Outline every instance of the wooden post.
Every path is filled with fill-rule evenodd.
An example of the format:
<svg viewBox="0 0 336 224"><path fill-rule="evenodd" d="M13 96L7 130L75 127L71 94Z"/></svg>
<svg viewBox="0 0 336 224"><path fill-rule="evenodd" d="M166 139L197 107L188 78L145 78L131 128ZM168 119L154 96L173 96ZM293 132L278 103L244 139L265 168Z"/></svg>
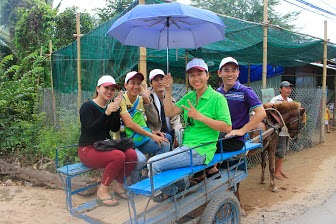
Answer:
<svg viewBox="0 0 336 224"><path fill-rule="evenodd" d="M267 44L268 22L268 0L264 0L264 4L263 19L263 57L262 77L262 88L265 89L266 87L267 66Z"/></svg>
<svg viewBox="0 0 336 224"><path fill-rule="evenodd" d="M185 78L186 92L188 92L188 75L185 71ZM188 63L188 52L189 51L185 50L185 65L189 64Z"/></svg>
<svg viewBox="0 0 336 224"><path fill-rule="evenodd" d="M49 47L50 61L50 65L51 81L51 87L52 103L52 110L53 120L53 124L56 125L56 104L54 88L53 80L52 65L52 40L50 40L49 43Z"/></svg>
<svg viewBox="0 0 336 224"><path fill-rule="evenodd" d="M147 59L147 55L146 48L142 47L140 47L139 50L140 51L138 67L138 72L141 72L144 76L143 85L147 86L147 65L146 61ZM145 4L145 0L139 0L139 4Z"/></svg>
<svg viewBox="0 0 336 224"><path fill-rule="evenodd" d="M324 24L324 36L323 55L323 68L322 87L323 94L322 99L322 104L321 123L321 142L324 143L325 141L325 122L324 124L326 105L326 86L327 68L327 41L328 43L327 36L327 22L325 19Z"/></svg>
<svg viewBox="0 0 336 224"><path fill-rule="evenodd" d="M250 86L250 77L251 79L250 75L251 76L250 72L251 74L251 70L250 63L248 63L248 75L247 86Z"/></svg>
<svg viewBox="0 0 336 224"><path fill-rule="evenodd" d="M336 76L334 76L334 102L333 117L333 126L336 127L336 107L335 109L336 101Z"/></svg>
<svg viewBox="0 0 336 224"><path fill-rule="evenodd" d="M77 38L77 72L78 90L77 105L78 111L79 111L81 104L82 98L82 94L81 77L81 50L80 39L82 35L81 36L80 29L80 13L77 12L76 15L76 34L73 35Z"/></svg>

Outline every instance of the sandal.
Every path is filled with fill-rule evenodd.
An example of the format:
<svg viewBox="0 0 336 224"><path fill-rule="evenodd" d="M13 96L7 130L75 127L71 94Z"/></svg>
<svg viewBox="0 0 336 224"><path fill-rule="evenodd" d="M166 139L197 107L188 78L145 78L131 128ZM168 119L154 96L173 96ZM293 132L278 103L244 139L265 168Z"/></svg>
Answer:
<svg viewBox="0 0 336 224"><path fill-rule="evenodd" d="M110 207L114 207L119 205L119 202L115 199L112 197L104 199L97 198L96 201L97 204L103 206ZM109 200L114 201L116 202L112 204L110 204L104 202Z"/></svg>
<svg viewBox="0 0 336 224"><path fill-rule="evenodd" d="M275 178L279 180L283 180L285 178L280 174L281 175L274 174L274 178Z"/></svg>
<svg viewBox="0 0 336 224"><path fill-rule="evenodd" d="M169 197L167 197L162 193L158 194L160 195L153 196L153 201L159 203L160 203L167 199Z"/></svg>
<svg viewBox="0 0 336 224"><path fill-rule="evenodd" d="M121 199L128 200L128 196L127 196L126 192L120 192L122 193L114 192L114 195L120 198Z"/></svg>
<svg viewBox="0 0 336 224"><path fill-rule="evenodd" d="M282 177L288 179L289 179L288 175L285 173L283 173L281 172Z"/></svg>

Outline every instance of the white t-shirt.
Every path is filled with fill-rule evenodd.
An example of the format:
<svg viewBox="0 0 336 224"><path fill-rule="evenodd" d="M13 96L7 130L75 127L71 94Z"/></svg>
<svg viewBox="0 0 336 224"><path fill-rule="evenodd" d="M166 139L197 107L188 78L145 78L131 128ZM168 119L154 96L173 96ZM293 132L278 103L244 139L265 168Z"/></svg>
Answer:
<svg viewBox="0 0 336 224"><path fill-rule="evenodd" d="M274 103L275 104L285 102L283 101L292 102L293 100L293 99L289 97L287 97L287 100L284 100L282 96L281 97L281 93L280 95L276 96L271 99L270 103Z"/></svg>

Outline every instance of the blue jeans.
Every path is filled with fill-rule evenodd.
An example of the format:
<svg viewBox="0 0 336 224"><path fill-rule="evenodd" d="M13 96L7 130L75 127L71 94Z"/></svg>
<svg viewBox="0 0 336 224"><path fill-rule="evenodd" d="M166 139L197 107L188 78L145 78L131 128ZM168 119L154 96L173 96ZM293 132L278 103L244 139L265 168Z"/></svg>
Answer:
<svg viewBox="0 0 336 224"><path fill-rule="evenodd" d="M158 144L159 143L157 143L151 139L148 140L148 141L144 143L136 149L136 151L138 158L138 163L135 168L130 175L132 182L133 183L137 183L141 178L141 171L144 167L146 164L146 158L144 154L156 155L164 153L169 151L170 149L170 144L168 143L161 143L161 147L160 149Z"/></svg>
<svg viewBox="0 0 336 224"><path fill-rule="evenodd" d="M181 146L169 152L163 154L157 155L149 159L148 163L154 160L161 159L152 163L152 167L153 175L159 174L164 171L174 169L186 167L190 167L191 163L190 158L190 154L189 147L185 146ZM187 187L189 183L187 178L183 179L185 180L180 180L169 186L162 189L163 193L170 196L176 194L179 189L183 190ZM194 166L203 165L206 158L205 154L202 156L194 150L192 148L192 161ZM150 170L149 163L147 168ZM185 150L188 151L181 152Z"/></svg>
<svg viewBox="0 0 336 224"><path fill-rule="evenodd" d="M137 164L134 169L131 173L130 176L132 184L137 183L141 178L141 171L144 167L146 163L146 156L140 151L136 148L135 150L138 159Z"/></svg>

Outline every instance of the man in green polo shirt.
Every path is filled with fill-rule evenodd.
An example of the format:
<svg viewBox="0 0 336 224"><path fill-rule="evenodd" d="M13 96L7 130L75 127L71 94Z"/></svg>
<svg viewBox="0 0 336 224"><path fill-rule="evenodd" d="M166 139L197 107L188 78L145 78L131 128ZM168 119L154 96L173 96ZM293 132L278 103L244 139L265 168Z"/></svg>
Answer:
<svg viewBox="0 0 336 224"><path fill-rule="evenodd" d="M154 160L161 159L152 163L152 170L154 175L167 170L190 166L190 149L205 143L213 142L191 150L193 160L193 165L197 165L208 164L213 159L216 149L216 145L218 138L220 132L228 133L232 130L230 114L227 102L224 96L212 89L207 83L209 78L208 67L202 59L195 58L187 64L186 70L190 84L195 90L188 93L179 101L175 104L171 101L172 95L172 89L173 81L170 74L166 75L163 81L166 91L164 101L164 108L166 115L170 117L182 113L186 124L185 130L183 136L182 146L178 147L173 151L165 153L153 157L147 162L149 163ZM162 189L162 193L152 199L157 202L161 202L170 196L176 194L178 189L182 190L186 187L187 180L181 180L172 185Z"/></svg>

